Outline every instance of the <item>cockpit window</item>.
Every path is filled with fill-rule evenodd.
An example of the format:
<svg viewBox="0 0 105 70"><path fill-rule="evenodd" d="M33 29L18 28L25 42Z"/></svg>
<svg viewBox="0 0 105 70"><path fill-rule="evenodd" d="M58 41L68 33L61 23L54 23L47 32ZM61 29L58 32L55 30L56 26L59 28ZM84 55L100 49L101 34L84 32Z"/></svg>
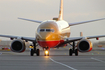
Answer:
<svg viewBox="0 0 105 70"><path fill-rule="evenodd" d="M40 29L40 32L44 32L46 30L44 29Z"/></svg>
<svg viewBox="0 0 105 70"><path fill-rule="evenodd" d="M51 29L46 29L46 32L51 32Z"/></svg>
<svg viewBox="0 0 105 70"><path fill-rule="evenodd" d="M46 29L46 32L54 32L54 29Z"/></svg>
<svg viewBox="0 0 105 70"><path fill-rule="evenodd" d="M40 32L54 32L54 29L40 29Z"/></svg>

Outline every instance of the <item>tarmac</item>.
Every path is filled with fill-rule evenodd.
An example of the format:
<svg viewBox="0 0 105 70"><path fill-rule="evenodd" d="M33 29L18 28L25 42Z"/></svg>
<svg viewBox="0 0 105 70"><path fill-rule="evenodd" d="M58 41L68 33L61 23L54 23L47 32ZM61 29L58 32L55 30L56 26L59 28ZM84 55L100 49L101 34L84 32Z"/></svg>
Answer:
<svg viewBox="0 0 105 70"><path fill-rule="evenodd" d="M26 52L20 53L15 53L11 51L0 51L0 70L105 70L105 49L103 48L95 48L91 51L86 53L80 53L79 51L79 56L74 56L76 55L70 56L69 57L68 50L70 49L64 48L60 49L51 49L50 52L50 56L44 56L44 53L41 49L41 55L39 56L33 55L35 56L30 56L30 51L28 50L24 51Z"/></svg>

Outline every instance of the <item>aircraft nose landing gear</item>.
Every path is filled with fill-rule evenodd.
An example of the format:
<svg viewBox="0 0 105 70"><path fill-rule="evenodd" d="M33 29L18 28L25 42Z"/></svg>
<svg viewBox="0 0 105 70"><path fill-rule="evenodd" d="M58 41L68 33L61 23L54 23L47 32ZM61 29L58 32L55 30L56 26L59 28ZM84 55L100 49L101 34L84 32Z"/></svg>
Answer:
<svg viewBox="0 0 105 70"><path fill-rule="evenodd" d="M49 47L45 47L47 48L44 48L44 56L49 56L49 52L50 48Z"/></svg>
<svg viewBox="0 0 105 70"><path fill-rule="evenodd" d="M49 56L49 51L47 50L45 50L44 53L45 56Z"/></svg>

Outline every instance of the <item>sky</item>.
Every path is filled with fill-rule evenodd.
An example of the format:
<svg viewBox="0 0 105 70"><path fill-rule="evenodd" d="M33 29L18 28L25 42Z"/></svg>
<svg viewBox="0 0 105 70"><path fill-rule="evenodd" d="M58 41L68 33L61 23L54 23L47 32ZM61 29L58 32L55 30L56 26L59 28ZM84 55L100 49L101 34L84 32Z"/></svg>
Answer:
<svg viewBox="0 0 105 70"><path fill-rule="evenodd" d="M22 36L31 37L35 37L35 31L39 24L37 23L26 21L18 19L18 17L26 18L29 19L45 21L43 20L49 20L53 18L54 17L58 17L59 11L60 0L0 0L0 34L9 35ZM101 18L105 18L105 0L64 0L64 20L65 20L70 23L77 22L85 21L90 20ZM101 20L103 21L91 22L93 23L79 25L73 26L71 28L71 37L76 37L80 36L80 32L84 32L83 33L84 36L105 35L105 20ZM105 38L102 38L102 40L105 40ZM0 38L1 39L6 39L4 38Z"/></svg>

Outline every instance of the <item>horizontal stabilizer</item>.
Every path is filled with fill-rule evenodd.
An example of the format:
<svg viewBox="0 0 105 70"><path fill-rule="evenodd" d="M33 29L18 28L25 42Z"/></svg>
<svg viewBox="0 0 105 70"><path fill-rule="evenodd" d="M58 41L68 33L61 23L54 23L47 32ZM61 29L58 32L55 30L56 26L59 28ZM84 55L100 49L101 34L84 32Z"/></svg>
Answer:
<svg viewBox="0 0 105 70"><path fill-rule="evenodd" d="M40 23L42 23L42 21L33 20L29 19L21 18L17 18L20 19L33 22Z"/></svg>
<svg viewBox="0 0 105 70"><path fill-rule="evenodd" d="M98 19L86 21L73 23L69 23L70 26L81 24L92 22L99 21L100 20L104 20L105 18L100 18L102 19Z"/></svg>

